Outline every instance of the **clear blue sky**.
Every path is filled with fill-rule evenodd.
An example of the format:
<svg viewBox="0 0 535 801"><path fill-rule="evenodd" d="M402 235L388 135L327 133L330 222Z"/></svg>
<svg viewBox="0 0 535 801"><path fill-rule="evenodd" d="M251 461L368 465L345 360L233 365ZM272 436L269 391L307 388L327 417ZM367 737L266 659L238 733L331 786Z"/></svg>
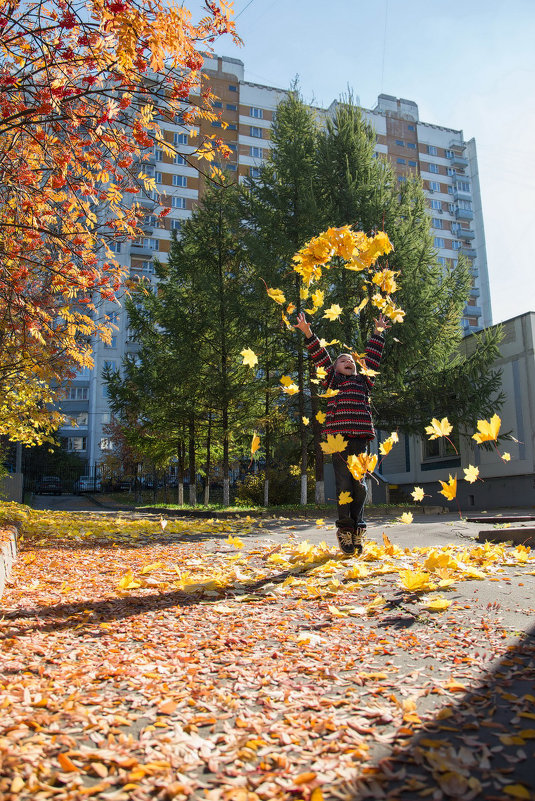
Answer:
<svg viewBox="0 0 535 801"><path fill-rule="evenodd" d="M535 309L535 256L530 239L535 224L535 0L466 0L455 4L444 0L366 0L234 0L237 30L245 45L237 49L228 38L216 42L216 53L239 58L245 63L245 79L286 89L296 75L305 100L325 107L351 87L364 107L373 108L380 92L416 101L422 121L463 130L465 139L475 137L477 145L494 323ZM202 4L198 0L184 0L195 16Z"/></svg>

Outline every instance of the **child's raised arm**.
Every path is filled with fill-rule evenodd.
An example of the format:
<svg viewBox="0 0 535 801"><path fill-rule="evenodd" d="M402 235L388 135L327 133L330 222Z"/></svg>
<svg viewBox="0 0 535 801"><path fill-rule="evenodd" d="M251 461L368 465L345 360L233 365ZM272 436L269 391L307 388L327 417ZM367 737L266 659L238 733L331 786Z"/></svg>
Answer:
<svg viewBox="0 0 535 801"><path fill-rule="evenodd" d="M312 331L310 326L306 319L306 315L302 312L297 315L297 322L294 327L302 331L304 335L309 339L312 335Z"/></svg>

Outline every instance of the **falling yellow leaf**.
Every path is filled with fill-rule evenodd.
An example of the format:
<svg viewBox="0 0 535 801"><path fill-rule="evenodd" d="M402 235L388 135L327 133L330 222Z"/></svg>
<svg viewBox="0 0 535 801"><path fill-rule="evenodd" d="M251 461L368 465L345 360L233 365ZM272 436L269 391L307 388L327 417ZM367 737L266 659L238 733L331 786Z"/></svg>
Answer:
<svg viewBox="0 0 535 801"><path fill-rule="evenodd" d="M258 358L252 349L244 349L240 352L243 358L243 364L251 367L252 369L258 362Z"/></svg>
<svg viewBox="0 0 535 801"><path fill-rule="evenodd" d="M267 291L268 296L272 299L277 303L283 305L285 302L285 297L282 291L278 289L274 288L269 288Z"/></svg>
<svg viewBox="0 0 535 801"><path fill-rule="evenodd" d="M338 339L334 339L330 341L328 341L323 338L319 340L320 344L320 346L324 348L334 344L340 344L340 342Z"/></svg>
<svg viewBox="0 0 535 801"><path fill-rule="evenodd" d="M253 435L251 445L251 455L255 454L259 448L260 444L260 438L256 432Z"/></svg>
<svg viewBox="0 0 535 801"><path fill-rule="evenodd" d="M325 398L330 398L335 396L339 394L339 390L334 390L330 388L323 394L318 394L318 397Z"/></svg>
<svg viewBox="0 0 535 801"><path fill-rule="evenodd" d="M324 412L320 411L315 416L317 421L321 424L323 424L324 423L326 419L326 415Z"/></svg>
<svg viewBox="0 0 535 801"><path fill-rule="evenodd" d="M501 418L496 414L494 414L490 421L484 420L478 420L477 423L478 433L475 433L472 437L479 444L486 441L492 441L497 439L501 423Z"/></svg>
<svg viewBox="0 0 535 801"><path fill-rule="evenodd" d="M361 480L367 472L373 473L379 457L375 454L370 454L362 453L357 455L350 455L347 460L347 466L353 477L357 480Z"/></svg>
<svg viewBox="0 0 535 801"><path fill-rule="evenodd" d="M302 421L305 426L308 426L310 422L310 420L308 417L304 416L302 416Z"/></svg>
<svg viewBox="0 0 535 801"><path fill-rule="evenodd" d="M327 372L324 367L320 367L316 368L316 373L318 377L318 378L322 379L326 378L327 374Z"/></svg>
<svg viewBox="0 0 535 801"><path fill-rule="evenodd" d="M390 452L392 448L399 440L397 432L393 432L390 436L381 443L379 447L381 455L386 455Z"/></svg>
<svg viewBox="0 0 535 801"><path fill-rule="evenodd" d="M512 785L507 785L503 787L503 791L507 794L514 798L519 799L525 799L529 800L531 797L531 792L523 785L517 783Z"/></svg>
<svg viewBox="0 0 535 801"><path fill-rule="evenodd" d="M352 496L351 496L350 492L344 491L339 494L338 501L340 505L350 504L353 500Z"/></svg>
<svg viewBox="0 0 535 801"><path fill-rule="evenodd" d="M439 493L444 495L448 500L452 500L456 497L457 489L457 476L453 477L449 474L449 481L444 483L441 479L439 482L442 486L442 490L439 491Z"/></svg>
<svg viewBox="0 0 535 801"><path fill-rule="evenodd" d="M290 303L289 303L286 309L286 314L291 314L295 311L296 307L296 305L292 302Z"/></svg>
<svg viewBox="0 0 535 801"><path fill-rule="evenodd" d="M325 310L323 317L329 319L330 321L334 321L338 319L343 310L338 304L332 304L329 308Z"/></svg>
<svg viewBox="0 0 535 801"><path fill-rule="evenodd" d="M286 394L291 395L297 394L299 391L299 389L297 385L292 383L292 384L285 386L282 387L282 389Z"/></svg>
<svg viewBox="0 0 535 801"><path fill-rule="evenodd" d="M284 386L288 386L292 384L293 383L293 379L289 376L282 376L280 379L280 383Z"/></svg>
<svg viewBox="0 0 535 801"><path fill-rule="evenodd" d="M413 517L412 513L408 512L404 512L398 519L401 523L405 524L409 524L413 522Z"/></svg>
<svg viewBox="0 0 535 801"><path fill-rule="evenodd" d="M419 487L415 487L411 494L414 501L422 501L424 497L424 493L423 488Z"/></svg>
<svg viewBox="0 0 535 801"><path fill-rule="evenodd" d="M511 458L510 453L506 452L504 452L501 457L503 461L510 461Z"/></svg>
<svg viewBox="0 0 535 801"><path fill-rule="evenodd" d="M321 518L320 518L315 521L315 525L318 527L323 527L325 523L325 520Z"/></svg>
<svg viewBox="0 0 535 801"><path fill-rule="evenodd" d="M358 315L362 309L366 306L369 301L369 297L366 297L353 309L354 313Z"/></svg>
<svg viewBox="0 0 535 801"><path fill-rule="evenodd" d="M445 416L441 421L435 418L432 419L430 425L426 426L425 430L428 435L430 440L445 436L446 437L450 434L453 428L453 427Z"/></svg>
<svg viewBox="0 0 535 801"><path fill-rule="evenodd" d="M470 483L474 482L478 479L479 475L479 468L475 466L469 465L468 468L463 468L465 475L465 480Z"/></svg>
<svg viewBox="0 0 535 801"><path fill-rule="evenodd" d="M229 534L228 538L224 541L228 544L233 546L237 548L243 548L244 544L242 540L237 536L232 536L234 535Z"/></svg>
<svg viewBox="0 0 535 801"><path fill-rule="evenodd" d="M329 434L327 437L327 443L320 443L322 450L325 454L331 454L344 451L347 446L347 439L346 441L340 433L334 436Z"/></svg>

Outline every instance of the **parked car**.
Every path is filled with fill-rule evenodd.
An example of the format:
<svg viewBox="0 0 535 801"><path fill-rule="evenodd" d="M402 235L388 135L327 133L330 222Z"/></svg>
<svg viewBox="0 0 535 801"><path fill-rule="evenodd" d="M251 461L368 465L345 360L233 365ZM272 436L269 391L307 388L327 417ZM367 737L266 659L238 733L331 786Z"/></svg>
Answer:
<svg viewBox="0 0 535 801"><path fill-rule="evenodd" d="M99 492L101 491L101 483L100 479L92 477L86 476L82 476L74 483L73 490L75 494Z"/></svg>
<svg viewBox="0 0 535 801"><path fill-rule="evenodd" d="M62 483L60 478L56 476L44 476L36 483L35 494L47 494L62 495Z"/></svg>

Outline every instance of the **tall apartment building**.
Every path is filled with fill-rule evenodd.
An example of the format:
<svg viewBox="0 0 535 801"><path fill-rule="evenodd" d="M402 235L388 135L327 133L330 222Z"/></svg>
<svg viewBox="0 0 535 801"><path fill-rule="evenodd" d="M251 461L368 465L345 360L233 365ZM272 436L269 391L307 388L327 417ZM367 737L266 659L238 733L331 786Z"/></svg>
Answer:
<svg viewBox="0 0 535 801"><path fill-rule="evenodd" d="M401 182L414 172L421 175L428 201L438 258L443 264L455 264L461 252L472 261L473 285L463 321L466 334L491 325L491 309L475 140L465 142L462 131L420 122L416 103L382 94L373 110L363 109L363 113L377 132L376 152L390 158ZM271 146L270 131L278 103L286 96L284 90L249 82L244 79L244 64L236 58L206 58L204 69L213 92L219 98L216 104L227 127L218 122L200 122L200 133L218 133L233 153L225 166L241 179L246 176L255 177ZM154 256L163 262L167 259L173 230L179 230L198 200L202 187L199 173L179 154L173 160L156 148L146 168L156 179L158 194L136 198L149 210L143 236L135 241L117 246L117 258L128 267L131 274L152 277ZM112 445L103 429L110 416L102 370L107 365L119 367L124 354L136 351L124 310L112 304L105 311L117 328L110 345L95 341L94 370L83 370L72 383L62 409L68 416L77 418L77 428L64 427L60 431L68 450L76 451L93 468ZM195 150L195 140L191 140L178 123L163 118L160 122L167 141L174 143L185 156ZM158 219L150 214L156 201L171 208L161 228ZM332 114L337 102L320 113Z"/></svg>

